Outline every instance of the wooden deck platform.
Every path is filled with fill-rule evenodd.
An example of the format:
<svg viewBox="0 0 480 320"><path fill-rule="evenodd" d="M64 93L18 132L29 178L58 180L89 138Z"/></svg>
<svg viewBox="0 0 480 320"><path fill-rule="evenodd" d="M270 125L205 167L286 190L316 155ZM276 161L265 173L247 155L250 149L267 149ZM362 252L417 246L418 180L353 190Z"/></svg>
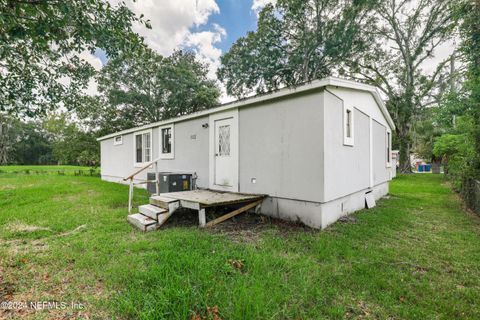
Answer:
<svg viewBox="0 0 480 320"><path fill-rule="evenodd" d="M226 205L242 203L247 202L253 202L262 199L266 196L264 195L245 194L239 193L217 191L205 189L198 189L196 190L186 191L165 193L161 193L160 196L174 199L182 201L186 201L194 203L198 203L202 208Z"/></svg>
<svg viewBox="0 0 480 320"><path fill-rule="evenodd" d="M170 200L174 201L182 207L197 210L199 215L199 223L201 227L209 226L213 226L225 220L235 216L250 209L256 208L258 209L266 195L247 194L230 192L226 192L203 189L197 189L197 190L163 193L157 196L150 197L151 203L166 206ZM213 220L207 223L206 218L205 209L210 207L231 205L233 204L242 204L241 207L231 212Z"/></svg>

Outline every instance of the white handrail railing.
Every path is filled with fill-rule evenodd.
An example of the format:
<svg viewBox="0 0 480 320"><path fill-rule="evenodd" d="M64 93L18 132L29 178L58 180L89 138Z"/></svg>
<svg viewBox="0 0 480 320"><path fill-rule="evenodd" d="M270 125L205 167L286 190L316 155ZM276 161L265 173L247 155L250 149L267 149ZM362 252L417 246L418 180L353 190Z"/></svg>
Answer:
<svg viewBox="0 0 480 320"><path fill-rule="evenodd" d="M133 190L134 184L133 180L135 176L142 172L153 165L155 166L155 181L154 179L156 186L156 194L159 194L160 184L158 170L158 162L162 158L158 158L154 160L149 162L129 176L123 179L123 181L125 181L130 180L129 187L128 213L131 214L132 209L133 205Z"/></svg>

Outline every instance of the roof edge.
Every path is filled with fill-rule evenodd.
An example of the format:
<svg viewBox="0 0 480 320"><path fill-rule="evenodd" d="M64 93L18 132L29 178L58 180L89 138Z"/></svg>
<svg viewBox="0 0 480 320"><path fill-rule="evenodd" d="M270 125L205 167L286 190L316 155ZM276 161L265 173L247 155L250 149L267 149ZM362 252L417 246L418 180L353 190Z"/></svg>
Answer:
<svg viewBox="0 0 480 320"><path fill-rule="evenodd" d="M216 107L194 113L152 123L145 125L124 130L110 134L97 138L97 142L112 138L119 135L123 135L164 125L201 117L231 109L238 108L257 103L271 100L297 93L305 92L329 86L336 86L360 90L370 92L374 97L381 110L392 130L394 130L395 126L391 117L376 87L350 80L333 77L329 77L318 80L316 80L300 85L291 87L287 87L263 94L259 94L254 96L220 105Z"/></svg>

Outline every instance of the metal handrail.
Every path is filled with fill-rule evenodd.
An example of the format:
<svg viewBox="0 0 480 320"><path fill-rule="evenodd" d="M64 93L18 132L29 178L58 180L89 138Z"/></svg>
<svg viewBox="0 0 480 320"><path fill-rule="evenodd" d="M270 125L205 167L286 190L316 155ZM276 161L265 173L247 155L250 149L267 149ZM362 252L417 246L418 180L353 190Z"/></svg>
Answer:
<svg viewBox="0 0 480 320"><path fill-rule="evenodd" d="M155 180L146 181L148 182L152 182L154 181L156 186L156 194L159 194L159 182L158 166L158 162L162 158L158 158L154 160L149 162L138 170L129 176L123 179L123 181L125 181L130 180L129 187L128 213L131 214L132 209L133 205L133 195L134 185L135 185L133 181L135 176L142 172L153 165L155 165Z"/></svg>

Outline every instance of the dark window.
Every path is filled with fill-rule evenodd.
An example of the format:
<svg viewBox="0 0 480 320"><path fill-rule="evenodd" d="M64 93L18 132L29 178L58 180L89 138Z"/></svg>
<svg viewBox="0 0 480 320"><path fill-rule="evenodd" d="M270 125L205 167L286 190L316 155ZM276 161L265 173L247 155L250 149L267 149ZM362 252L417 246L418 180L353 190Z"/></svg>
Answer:
<svg viewBox="0 0 480 320"><path fill-rule="evenodd" d="M135 136L136 146L136 162L138 163L142 163L143 161L142 143L142 135L137 135Z"/></svg>
<svg viewBox="0 0 480 320"><path fill-rule="evenodd" d="M351 134L351 110L347 110L346 113L346 135L349 139L352 135Z"/></svg>
<svg viewBox="0 0 480 320"><path fill-rule="evenodd" d="M162 153L165 154L170 154L172 149L171 128L165 128L163 129L162 130Z"/></svg>
<svg viewBox="0 0 480 320"><path fill-rule="evenodd" d="M390 132L387 132L387 163L390 163L391 161L391 153L390 148L391 150L390 141Z"/></svg>

